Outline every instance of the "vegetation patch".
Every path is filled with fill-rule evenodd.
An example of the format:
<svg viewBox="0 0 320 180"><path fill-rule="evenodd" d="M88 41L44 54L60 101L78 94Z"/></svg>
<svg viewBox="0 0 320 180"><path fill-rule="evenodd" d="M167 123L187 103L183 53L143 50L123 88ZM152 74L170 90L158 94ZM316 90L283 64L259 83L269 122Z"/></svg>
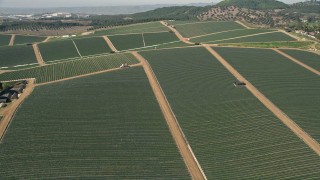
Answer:
<svg viewBox="0 0 320 180"><path fill-rule="evenodd" d="M44 61L52 61L56 60L72 58L79 57L79 55L72 40L65 40L61 41L55 41L44 43L39 44L38 46L41 53L42 57Z"/></svg>
<svg viewBox="0 0 320 180"><path fill-rule="evenodd" d="M320 85L319 80L319 76L313 73L272 50L265 49L225 48L215 48L233 67L249 81L269 99L301 127L302 129L319 142L320 140L320 121L319 123L320 116L319 112L320 102L320 96L319 91Z"/></svg>
<svg viewBox="0 0 320 180"><path fill-rule="evenodd" d="M92 37L92 38L74 39L75 44L76 44L79 51L82 56L86 56L93 55L97 54L110 53L111 51L110 47L108 46L105 40L101 37Z"/></svg>
<svg viewBox="0 0 320 180"><path fill-rule="evenodd" d="M6 35L0 34L0 46L5 46L9 45L10 39L11 39L11 35Z"/></svg>
<svg viewBox="0 0 320 180"><path fill-rule="evenodd" d="M187 169L173 140L143 69L139 67L110 73L105 73L84 78L38 87L19 109L14 118L0 146L0 177L7 179L16 178L21 179L54 178L79 178L100 179L190 179Z"/></svg>
<svg viewBox="0 0 320 180"><path fill-rule="evenodd" d="M297 50L282 49L281 51L282 51L287 54L295 58L301 62L319 71L320 71L320 55L313 53L305 51Z"/></svg>
<svg viewBox="0 0 320 180"><path fill-rule="evenodd" d="M237 43L223 44L219 44L219 46L230 46L247 47L251 47L268 48L301 48L303 49L308 47L313 44L314 44L314 42L308 41L296 41L292 42L291 41L287 42L268 42L250 43Z"/></svg>
<svg viewBox="0 0 320 180"><path fill-rule="evenodd" d="M297 40L281 32L275 32L273 33L263 34L250 36L248 37L237 38L226 40L214 41L210 43L214 43L219 44L224 43L235 43L252 42L269 42L286 41L295 41Z"/></svg>
<svg viewBox="0 0 320 180"><path fill-rule="evenodd" d="M144 33L143 36L145 43L146 46L150 46L160 44L172 42L176 41L180 41L179 40L176 35L172 32L163 32L161 33Z"/></svg>
<svg viewBox="0 0 320 180"><path fill-rule="evenodd" d="M35 56L34 51L32 46L22 45L19 45L15 46L6 46L0 47L0 59L1 57L0 65L1 69L11 69L15 67L13 66L22 65L38 63Z"/></svg>
<svg viewBox="0 0 320 180"><path fill-rule="evenodd" d="M14 43L15 45L20 44L29 44L37 42L41 42L45 40L47 37L32 36L28 36L16 35L15 38Z"/></svg>
<svg viewBox="0 0 320 180"><path fill-rule="evenodd" d="M245 88L237 87L232 84L237 80L216 59L203 48L184 48L167 50L145 52L141 53L150 63L189 143L207 178L212 179L254 179L258 177L262 179L297 178L316 178L319 173L314 172L320 164L320 158L286 127Z"/></svg>
<svg viewBox="0 0 320 180"><path fill-rule="evenodd" d="M12 80L32 78L36 78L36 83L43 83L68 78L91 73L120 67L122 64L126 64L131 65L139 62L130 54L117 54L115 55L111 55L96 57L86 58L54 64L27 69L23 70L4 73L0 75L0 80L4 81L7 80Z"/></svg>

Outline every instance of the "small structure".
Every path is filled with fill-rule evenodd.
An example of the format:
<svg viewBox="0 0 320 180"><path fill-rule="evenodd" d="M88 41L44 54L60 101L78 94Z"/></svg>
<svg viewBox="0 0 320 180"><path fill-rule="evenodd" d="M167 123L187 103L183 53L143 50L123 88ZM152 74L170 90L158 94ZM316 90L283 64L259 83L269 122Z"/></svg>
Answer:
<svg viewBox="0 0 320 180"><path fill-rule="evenodd" d="M201 43L197 42L196 41L195 45L201 45Z"/></svg>
<svg viewBox="0 0 320 180"><path fill-rule="evenodd" d="M236 80L238 81L236 81L233 83L235 87L242 86L246 86L246 83L242 81Z"/></svg>
<svg viewBox="0 0 320 180"><path fill-rule="evenodd" d="M123 64L119 67L122 68L126 68L130 67L127 63L125 64Z"/></svg>

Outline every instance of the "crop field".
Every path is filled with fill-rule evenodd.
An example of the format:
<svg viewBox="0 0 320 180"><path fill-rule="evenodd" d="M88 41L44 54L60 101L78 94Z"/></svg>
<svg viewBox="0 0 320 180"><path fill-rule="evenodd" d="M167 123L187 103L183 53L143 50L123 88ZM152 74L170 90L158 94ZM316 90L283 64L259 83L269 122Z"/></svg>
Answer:
<svg viewBox="0 0 320 180"><path fill-rule="evenodd" d="M120 51L124 50L133 49L137 48L144 47L143 39L142 34L131 34L129 35L122 35L108 36L109 38L112 42L116 49Z"/></svg>
<svg viewBox="0 0 320 180"><path fill-rule="evenodd" d="M156 32L169 31L169 29L161 24L160 22L152 22L150 23L146 23L136 24L120 27L112 28L107 30L97 31L96 30L95 35L107 35L122 34L139 33Z"/></svg>
<svg viewBox="0 0 320 180"><path fill-rule="evenodd" d="M92 38L74 39L74 41L76 44L79 51L82 56L86 56L93 55L97 54L110 53L111 51L110 47L108 46L105 40L101 37L92 37Z"/></svg>
<svg viewBox="0 0 320 180"><path fill-rule="evenodd" d="M295 58L301 62L319 71L320 71L320 55L318 55L314 53L304 51L296 50L282 49L280 50L287 54Z"/></svg>
<svg viewBox="0 0 320 180"><path fill-rule="evenodd" d="M221 40L213 42L214 43L220 43L218 44L225 43L235 43L252 42L269 42L286 41L296 41L295 39L281 32L276 32L272 33L256 35L248 37L244 37L235 39L225 40Z"/></svg>
<svg viewBox="0 0 320 180"><path fill-rule="evenodd" d="M213 33L230 30L239 29L245 29L245 28L237 23L233 22L200 22L196 23L190 23L178 25L175 25L175 28L180 32L182 36L188 38L188 37L192 37L202 35Z"/></svg>
<svg viewBox="0 0 320 180"><path fill-rule="evenodd" d="M11 35L6 35L0 34L0 46L5 46L9 45L10 39L11 39Z"/></svg>
<svg viewBox="0 0 320 180"><path fill-rule="evenodd" d="M41 53L42 57L44 61L51 61L65 59L71 58L80 57L73 43L73 41L69 40L64 40L62 41L55 41L43 43L38 44L39 49Z"/></svg>
<svg viewBox="0 0 320 180"><path fill-rule="evenodd" d="M320 142L320 96L319 92L320 86L319 76L302 67L272 50L264 49L227 48L215 48L225 59L245 77L270 100L276 105L311 136L319 142Z"/></svg>
<svg viewBox="0 0 320 180"><path fill-rule="evenodd" d="M237 30L231 31L218 33L206 36L204 36L196 38L192 38L191 41L194 42L212 42L225 39L238 37L243 36L256 34L260 33L269 32L275 31L276 30L262 29L239 29L241 30Z"/></svg>
<svg viewBox="0 0 320 180"><path fill-rule="evenodd" d="M9 69L13 68L13 66L29 64L37 63L37 61L32 46L20 45L16 45L18 46L6 46L0 47L0 56L1 60L0 63L0 67L3 69Z"/></svg>
<svg viewBox="0 0 320 180"><path fill-rule="evenodd" d="M246 88L234 87L233 83L235 79L216 59L203 48L186 48L168 50L144 52L141 53L150 63L186 137L208 179L271 179L292 178L303 179L319 177L320 173L319 169L320 163L319 157L312 151L255 98Z"/></svg>
<svg viewBox="0 0 320 180"><path fill-rule="evenodd" d="M42 83L54 81L67 78L95 72L100 71L106 70L114 68L118 68L122 64L126 63L130 65L139 63L131 54L117 54L115 55L110 55L98 57L83 58L78 60L68 61L62 63L52 64L45 66L10 72L4 73L0 75L0 81L11 80L23 79L30 78L36 78L36 83Z"/></svg>
<svg viewBox="0 0 320 180"><path fill-rule="evenodd" d="M20 179L53 178L83 178L94 179L98 178L107 179L158 179L160 174L162 179L190 179L188 172L169 131L142 67L138 67L111 73L106 73L69 81L38 87L18 111L1 145L0 152L0 177L7 179L16 178ZM88 104L95 108L88 108Z"/></svg>
<svg viewBox="0 0 320 180"><path fill-rule="evenodd" d="M14 43L15 45L20 44L27 44L31 43L40 42L44 41L46 38L47 37L32 36L28 36L16 35L15 38Z"/></svg>
<svg viewBox="0 0 320 180"><path fill-rule="evenodd" d="M143 34L146 46L150 46L160 44L176 41L180 41L179 40L176 35L172 32L164 32L162 33L145 33Z"/></svg>

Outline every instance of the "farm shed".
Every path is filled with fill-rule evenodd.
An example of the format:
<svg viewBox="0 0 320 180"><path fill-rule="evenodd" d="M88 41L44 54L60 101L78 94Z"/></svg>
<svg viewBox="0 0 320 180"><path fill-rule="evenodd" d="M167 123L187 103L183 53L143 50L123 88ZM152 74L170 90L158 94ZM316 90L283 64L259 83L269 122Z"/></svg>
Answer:
<svg viewBox="0 0 320 180"><path fill-rule="evenodd" d="M9 98L3 97L1 95L0 99L0 103L6 103L10 102Z"/></svg>

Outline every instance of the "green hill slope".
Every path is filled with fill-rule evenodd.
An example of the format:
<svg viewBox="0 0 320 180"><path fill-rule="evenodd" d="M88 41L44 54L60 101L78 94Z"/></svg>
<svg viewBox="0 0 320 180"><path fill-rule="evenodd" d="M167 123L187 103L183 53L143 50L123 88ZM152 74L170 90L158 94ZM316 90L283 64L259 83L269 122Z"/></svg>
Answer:
<svg viewBox="0 0 320 180"><path fill-rule="evenodd" d="M282 2L275 0L224 0L217 4L217 6L237 6L243 8L256 9L260 9L264 10L269 9L284 9L289 7L288 5Z"/></svg>

